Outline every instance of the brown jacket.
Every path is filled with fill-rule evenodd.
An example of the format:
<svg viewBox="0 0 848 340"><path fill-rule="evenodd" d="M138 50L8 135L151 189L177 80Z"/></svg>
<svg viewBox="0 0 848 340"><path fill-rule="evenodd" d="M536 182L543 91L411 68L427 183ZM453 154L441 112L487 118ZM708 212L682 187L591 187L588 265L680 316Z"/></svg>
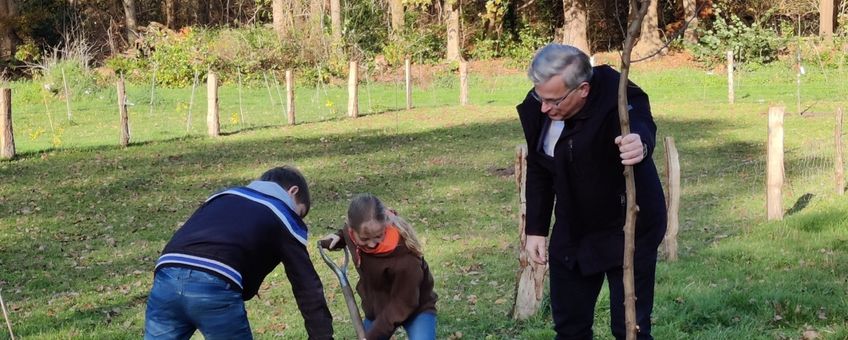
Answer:
<svg viewBox="0 0 848 340"><path fill-rule="evenodd" d="M358 252L345 227L336 234L342 237L335 248L348 247L360 277L357 287L365 317L373 322L365 337L370 340L388 338L393 334L394 330L410 317L425 312L436 313L435 305L438 297L434 290L434 279L424 258L413 253L405 246L405 241L401 238L393 252L382 254L372 254Z"/></svg>

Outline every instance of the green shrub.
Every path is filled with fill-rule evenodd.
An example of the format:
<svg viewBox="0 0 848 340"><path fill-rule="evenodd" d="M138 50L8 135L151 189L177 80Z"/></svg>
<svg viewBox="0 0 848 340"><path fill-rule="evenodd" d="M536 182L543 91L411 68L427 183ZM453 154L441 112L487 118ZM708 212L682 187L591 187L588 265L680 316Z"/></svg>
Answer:
<svg viewBox="0 0 848 340"><path fill-rule="evenodd" d="M778 54L785 45L787 41L778 35L774 30L763 27L763 22L767 22L771 12L761 16L759 21L747 23L731 12L726 16L721 6L715 8L715 19L705 29L700 31L700 39L698 43L691 46L691 50L696 58L710 65L722 63L726 57L726 51L732 50L736 61L741 63L764 64L777 60Z"/></svg>

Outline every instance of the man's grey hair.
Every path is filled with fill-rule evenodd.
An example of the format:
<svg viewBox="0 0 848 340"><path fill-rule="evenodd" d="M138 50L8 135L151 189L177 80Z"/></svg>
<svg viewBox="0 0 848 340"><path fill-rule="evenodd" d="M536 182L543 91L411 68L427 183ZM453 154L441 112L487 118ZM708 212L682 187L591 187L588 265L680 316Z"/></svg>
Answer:
<svg viewBox="0 0 848 340"><path fill-rule="evenodd" d="M568 89L573 89L583 82L589 82L592 77L592 69L589 58L587 55L577 48L569 45L555 44L549 44L538 50L531 63L528 70L528 77L535 85L539 85L548 81L556 75L560 75Z"/></svg>

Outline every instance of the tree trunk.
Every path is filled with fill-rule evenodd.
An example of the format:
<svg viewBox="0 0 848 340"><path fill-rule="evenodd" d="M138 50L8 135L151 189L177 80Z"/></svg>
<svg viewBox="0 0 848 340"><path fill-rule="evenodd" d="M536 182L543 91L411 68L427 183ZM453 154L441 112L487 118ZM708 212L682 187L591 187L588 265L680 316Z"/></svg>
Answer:
<svg viewBox="0 0 848 340"><path fill-rule="evenodd" d="M564 23L562 29L562 43L574 46L588 55L592 55L588 41L587 30L587 14L585 1L581 0L563 0L563 7Z"/></svg>
<svg viewBox="0 0 848 340"><path fill-rule="evenodd" d="M819 31L820 37L824 38L827 41L832 41L835 20L834 15L835 0L820 0L819 6L820 18L820 27Z"/></svg>
<svg viewBox="0 0 848 340"><path fill-rule="evenodd" d="M279 39L284 39L287 35L287 24L286 20L285 11L284 0L272 0L272 9L273 27Z"/></svg>
<svg viewBox="0 0 848 340"><path fill-rule="evenodd" d="M341 14L341 7L340 0L330 0L330 4L332 32L333 39L337 42L341 40L342 35Z"/></svg>
<svg viewBox="0 0 848 340"><path fill-rule="evenodd" d="M640 59L648 57L652 55L658 55L658 51L662 48L663 44L660 38L658 24L658 0L650 0L649 7L641 26L641 32L639 36L639 39L634 47L633 46L634 59Z"/></svg>
<svg viewBox="0 0 848 340"><path fill-rule="evenodd" d="M684 37L685 41L692 43L697 43L698 38L696 30L699 23L699 19L696 12L697 8L696 4L696 0L682 0L682 4L684 16L684 26L688 21L688 24L684 33Z"/></svg>
<svg viewBox="0 0 848 340"><path fill-rule="evenodd" d="M125 14L125 18L126 34L127 42L129 46L134 46L137 35L137 31L136 9L135 0L122 0L123 5Z"/></svg>
<svg viewBox="0 0 848 340"><path fill-rule="evenodd" d="M11 19L17 17L17 9L14 0L0 0L0 59L10 59L14 56L16 48L20 41L13 28L11 25Z"/></svg>
<svg viewBox="0 0 848 340"><path fill-rule="evenodd" d="M175 0L164 0L164 9L166 20L166 27L170 29L176 29L176 4Z"/></svg>
<svg viewBox="0 0 848 340"><path fill-rule="evenodd" d="M445 14L447 21L447 48L446 59L450 61L456 61L461 59L459 43L459 29L460 27L459 8L457 4L448 0L445 5Z"/></svg>
<svg viewBox="0 0 848 340"><path fill-rule="evenodd" d="M389 4L391 9L391 26L393 34L398 34L403 29L404 21L404 9L402 0L389 0Z"/></svg>

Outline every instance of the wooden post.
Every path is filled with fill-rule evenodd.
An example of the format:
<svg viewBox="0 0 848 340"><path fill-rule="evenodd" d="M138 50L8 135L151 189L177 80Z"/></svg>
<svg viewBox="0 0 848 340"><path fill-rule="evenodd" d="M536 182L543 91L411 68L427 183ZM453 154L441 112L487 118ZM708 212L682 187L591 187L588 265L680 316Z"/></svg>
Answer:
<svg viewBox="0 0 848 340"><path fill-rule="evenodd" d="M513 309L513 319L524 320L535 314L541 306L544 290L547 267L530 260L525 250L526 240L525 230L526 226L526 167L527 146L523 144L516 148L515 177L520 199L519 214L519 233L520 237L519 260L519 269L517 275L515 303Z"/></svg>
<svg viewBox="0 0 848 340"><path fill-rule="evenodd" d="M5 159L11 159L15 157L15 147L13 130L12 111L12 103L11 88L2 88L0 91L0 158Z"/></svg>
<svg viewBox="0 0 848 340"><path fill-rule="evenodd" d="M462 60L464 61L460 61L459 69L460 77L460 104L464 106L468 104L468 66L467 61Z"/></svg>
<svg viewBox="0 0 848 340"><path fill-rule="evenodd" d="M215 73L209 70L207 81L207 98L208 102L207 119L207 127L208 135L212 137L216 137L220 135L220 128L218 104L218 92L217 77Z"/></svg>
<svg viewBox="0 0 848 340"><path fill-rule="evenodd" d="M61 68L61 69L63 84L65 99L66 103L67 119L70 123L72 120L72 114L70 100L71 100L71 96L68 87L65 74L64 68Z"/></svg>
<svg viewBox="0 0 848 340"><path fill-rule="evenodd" d="M405 74L406 96L406 109L408 110L412 108L412 100L411 77L411 72L410 59L405 59Z"/></svg>
<svg viewBox="0 0 848 340"><path fill-rule="evenodd" d="M664 247L666 259L672 262L678 260L678 243L679 221L680 187L680 172L679 155L673 137L669 136L665 138L666 164L667 189L666 193L667 213L667 229L664 241Z"/></svg>
<svg viewBox="0 0 848 340"><path fill-rule="evenodd" d="M294 89L293 76L292 70L286 70L285 74L287 102L286 100L286 109L288 120L288 125L296 125L295 112Z"/></svg>
<svg viewBox="0 0 848 340"><path fill-rule="evenodd" d="M730 104L735 104L734 74L734 60L733 51L727 51L727 72L728 94L728 100Z"/></svg>
<svg viewBox="0 0 848 340"><path fill-rule="evenodd" d="M835 143L835 156L834 160L835 168L835 177L836 191L838 195L843 195L845 187L844 176L843 146L842 140L843 114L843 110L841 107L837 109L836 116L835 133L834 131Z"/></svg>
<svg viewBox="0 0 848 340"><path fill-rule="evenodd" d="M768 220L782 220L783 214L781 195L782 186L784 181L784 137L783 124L785 109L784 107L769 107L768 124L767 169L767 216Z"/></svg>
<svg viewBox="0 0 848 340"><path fill-rule="evenodd" d="M349 92L348 111L348 116L352 118L357 118L358 116L358 75L358 65L356 61L350 61L349 81L348 88Z"/></svg>
<svg viewBox="0 0 848 340"><path fill-rule="evenodd" d="M121 130L120 145L123 147L127 147L129 143L130 137L129 127L128 120L128 114L126 102L126 96L125 85L123 75L121 75L117 82L117 89L118 105L120 117L120 126Z"/></svg>

